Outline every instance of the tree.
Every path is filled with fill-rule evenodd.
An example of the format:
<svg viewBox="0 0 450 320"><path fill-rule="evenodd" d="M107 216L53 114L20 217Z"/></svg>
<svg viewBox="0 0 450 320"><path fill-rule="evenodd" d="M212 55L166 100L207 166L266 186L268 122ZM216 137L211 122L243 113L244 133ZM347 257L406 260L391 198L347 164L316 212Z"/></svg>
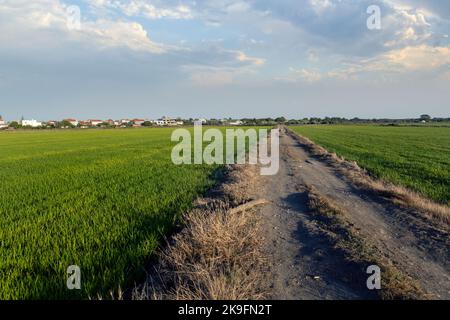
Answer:
<svg viewBox="0 0 450 320"><path fill-rule="evenodd" d="M420 120L431 120L431 116L427 115L428 114L424 114L420 116Z"/></svg>
<svg viewBox="0 0 450 320"><path fill-rule="evenodd" d="M59 127L64 128L68 127L69 128L74 128L73 124L70 122L66 120L62 120L64 121L59 122Z"/></svg>
<svg viewBox="0 0 450 320"><path fill-rule="evenodd" d="M9 125L9 127L14 128L16 129L20 127L20 124L16 121L12 121Z"/></svg>

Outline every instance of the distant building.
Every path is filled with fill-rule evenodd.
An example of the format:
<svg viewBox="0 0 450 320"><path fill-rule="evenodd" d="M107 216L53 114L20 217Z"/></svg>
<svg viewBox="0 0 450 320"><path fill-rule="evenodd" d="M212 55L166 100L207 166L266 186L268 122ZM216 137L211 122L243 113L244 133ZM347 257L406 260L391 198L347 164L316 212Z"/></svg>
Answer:
<svg viewBox="0 0 450 320"><path fill-rule="evenodd" d="M66 119L63 121L66 121L70 123L70 124L74 126L78 126L79 122L78 120L74 119Z"/></svg>
<svg viewBox="0 0 450 320"><path fill-rule="evenodd" d="M21 120L20 124L25 127L34 127L32 128L40 127L42 126L42 122L37 121L33 119L31 120Z"/></svg>
<svg viewBox="0 0 450 320"><path fill-rule="evenodd" d="M229 125L233 126L237 126L245 124L244 123L244 122L240 120L235 121L229 122Z"/></svg>
<svg viewBox="0 0 450 320"><path fill-rule="evenodd" d="M130 122L132 122L134 126L142 126L145 122L147 120L141 119L134 119Z"/></svg>
<svg viewBox="0 0 450 320"><path fill-rule="evenodd" d="M90 121L91 120L86 120L88 121L79 121L79 124L80 128L87 129L85 128L89 128L93 126Z"/></svg>
<svg viewBox="0 0 450 320"><path fill-rule="evenodd" d="M97 126L105 122L102 120L97 120L89 119L88 121L87 119L87 124L88 122L90 126Z"/></svg>
<svg viewBox="0 0 450 320"><path fill-rule="evenodd" d="M154 121L155 124L161 126L173 126L182 125L183 123L182 121L178 121L169 117L165 116L160 119Z"/></svg>
<svg viewBox="0 0 450 320"><path fill-rule="evenodd" d="M0 129L7 128L8 126L6 122L6 121L3 120L2 116L0 116Z"/></svg>
<svg viewBox="0 0 450 320"><path fill-rule="evenodd" d="M200 119L195 119L194 122L195 124L195 122L203 124L207 123L207 120L203 118L198 118Z"/></svg>

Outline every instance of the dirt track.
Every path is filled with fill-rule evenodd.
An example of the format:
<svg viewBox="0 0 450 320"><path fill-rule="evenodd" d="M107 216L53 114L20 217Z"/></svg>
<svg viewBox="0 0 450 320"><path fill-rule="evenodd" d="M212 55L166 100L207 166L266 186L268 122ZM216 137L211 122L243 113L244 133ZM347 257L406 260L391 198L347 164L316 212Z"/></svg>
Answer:
<svg viewBox="0 0 450 320"><path fill-rule="evenodd" d="M407 275L416 280L431 299L450 299L450 265L449 253L450 241L447 229L432 225L415 212L398 208L385 199L355 187L331 167L322 161L308 154L302 146L287 133L282 130L280 137L280 170L276 176L267 176L262 178L262 187L255 196L270 200L271 204L260 210L265 223L268 252L273 277L270 279L271 295L273 299L368 299L377 298L377 294L367 289L365 269L347 260L320 231L307 206L306 186L313 186L322 194L334 200L346 213L346 217L362 236L382 252L385 257L396 267Z"/></svg>

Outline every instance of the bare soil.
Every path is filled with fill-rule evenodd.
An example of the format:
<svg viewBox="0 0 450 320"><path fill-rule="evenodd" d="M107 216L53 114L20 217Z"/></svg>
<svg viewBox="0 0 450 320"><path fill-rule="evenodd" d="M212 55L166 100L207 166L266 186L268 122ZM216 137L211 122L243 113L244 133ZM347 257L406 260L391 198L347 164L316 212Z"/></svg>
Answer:
<svg viewBox="0 0 450 320"><path fill-rule="evenodd" d="M270 297L274 299L377 299L380 295L375 291L367 289L366 282L367 278L366 267L350 260L333 243L325 234L308 206L308 188L313 187L321 194L334 201L346 214L346 219L359 233L361 237L379 250L390 264L418 283L428 299L450 299L450 261L449 257L450 239L448 230L445 226L433 224L412 209L400 207L381 196L355 186L335 168L319 158L309 154L305 147L282 128L280 136L280 169L277 175L262 177L260 182L261 188L256 189L254 198L268 199L270 203L259 210L264 226L266 246L266 254L269 258L270 271L267 278L270 288Z"/></svg>

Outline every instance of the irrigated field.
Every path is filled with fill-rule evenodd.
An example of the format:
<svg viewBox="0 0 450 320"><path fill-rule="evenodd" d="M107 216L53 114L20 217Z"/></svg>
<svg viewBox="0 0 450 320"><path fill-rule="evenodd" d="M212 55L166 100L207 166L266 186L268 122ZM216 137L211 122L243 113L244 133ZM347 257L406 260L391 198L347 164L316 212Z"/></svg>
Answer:
<svg viewBox="0 0 450 320"><path fill-rule="evenodd" d="M171 161L170 129L144 129L140 130L102 130L0 133L0 299L11 298L76 298L97 297L97 293L105 295L112 289L133 284L132 280L142 272L144 263L179 216L191 206L192 201L214 183L214 173L218 166L174 166ZM66 285L67 276L66 270L69 265L78 265L81 269L82 290L68 291Z"/></svg>
<svg viewBox="0 0 450 320"><path fill-rule="evenodd" d="M438 202L450 205L450 128L442 127L399 127L343 125L329 126L307 126L291 127L297 132L309 138L329 150L357 163L375 175L386 180L409 187Z"/></svg>

